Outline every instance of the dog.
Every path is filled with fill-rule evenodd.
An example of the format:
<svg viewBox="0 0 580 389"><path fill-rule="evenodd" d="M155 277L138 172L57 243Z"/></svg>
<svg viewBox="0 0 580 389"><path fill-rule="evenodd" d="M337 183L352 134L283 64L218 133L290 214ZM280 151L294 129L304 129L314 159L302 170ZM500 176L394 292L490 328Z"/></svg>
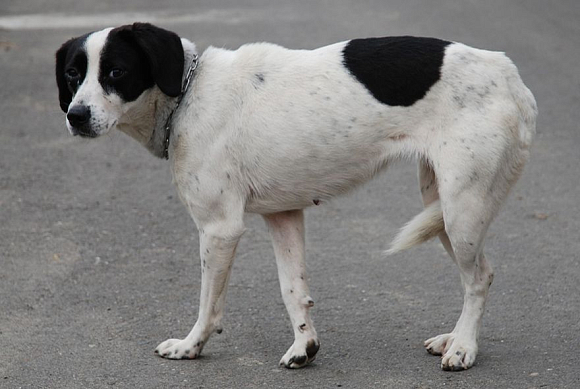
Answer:
<svg viewBox="0 0 580 389"><path fill-rule="evenodd" d="M244 213L262 214L271 234L283 298L296 338L279 363L288 368L301 368L314 360L321 344L309 313L314 304L306 281L303 209L322 204L365 182L396 159L412 158L418 161L418 175L424 210L401 229L387 253L392 254L437 236L459 269L465 296L461 315L453 331L426 340L427 352L440 356L443 370L463 370L472 367L478 351L478 334L493 271L482 250L487 229L526 164L535 132L537 109L534 97L522 81L514 64L502 53L476 49L457 42L407 36L349 40L312 50L292 50L270 43L247 44L234 51L210 47L199 56L195 44L163 29L143 22L94 32L67 41L56 53L56 78L61 109L66 113L66 125L71 134L94 139L116 128L137 140L155 156L169 159L178 194L198 227L202 278L198 320L184 339L170 339L159 344L154 353L169 359L197 359L212 333L220 333L228 282L237 244L244 231Z"/></svg>

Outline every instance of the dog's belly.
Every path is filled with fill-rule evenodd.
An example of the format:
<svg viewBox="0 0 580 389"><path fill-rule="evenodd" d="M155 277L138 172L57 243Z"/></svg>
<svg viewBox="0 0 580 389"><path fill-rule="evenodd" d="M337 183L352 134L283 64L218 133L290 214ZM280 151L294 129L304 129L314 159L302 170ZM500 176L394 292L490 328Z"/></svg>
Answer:
<svg viewBox="0 0 580 389"><path fill-rule="evenodd" d="M269 136L263 133L254 140L258 144L246 160L242 169L243 181L248 183L247 211L263 214L301 208L322 203L355 187L369 180L395 157L407 141L406 136L392 134L399 134L379 119L371 115L352 121L353 117L342 118L338 115L325 117L310 122L303 127L287 126Z"/></svg>
<svg viewBox="0 0 580 389"><path fill-rule="evenodd" d="M269 188L265 192L257 193L252 189L247 199L245 208L247 212L253 213L266 214L290 210L301 209L315 205L319 205L329 200L334 197L344 193L371 178L372 174L368 170L362 169L358 172L353 172L351 168L352 176L336 177L324 177L317 180L314 176L307 181L293 181L285 180L285 182Z"/></svg>

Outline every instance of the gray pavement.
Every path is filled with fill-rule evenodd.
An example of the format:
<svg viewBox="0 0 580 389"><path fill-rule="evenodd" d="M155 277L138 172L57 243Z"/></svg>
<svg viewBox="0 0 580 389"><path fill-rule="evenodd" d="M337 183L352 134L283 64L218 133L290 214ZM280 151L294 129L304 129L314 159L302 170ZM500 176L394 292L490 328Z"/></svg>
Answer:
<svg viewBox="0 0 580 389"><path fill-rule="evenodd" d="M580 388L579 354L580 306L580 238L579 205L580 159L580 4L577 0L425 1L415 0L363 1L214 1L128 2L76 0L3 0L0 4L0 388L146 388L169 387L218 388L370 388ZM269 41L295 48L311 48L355 37L411 34L441 37L507 53L519 67L524 80L536 96L540 111L537 136L530 164L490 231L486 248L496 272L480 340L480 352L474 369L459 373L441 372L438 358L424 352L422 340L451 329L461 310L462 298L458 273L437 241L387 259L380 254L399 227L421 210L413 163L401 163L351 195L307 211L308 266L315 306L313 314L323 344L315 364L294 372L276 366L293 338L279 291L273 253L262 219L250 215L233 271L223 334L212 337L199 361L169 361L153 356L154 347L166 338L184 336L195 321L200 280L195 227L175 194L167 162L153 158L134 141L119 133L94 141L68 137L58 103L53 71L54 52L67 38L111 24L137 20L150 20L195 41L201 49L211 45L235 48L250 41Z"/></svg>

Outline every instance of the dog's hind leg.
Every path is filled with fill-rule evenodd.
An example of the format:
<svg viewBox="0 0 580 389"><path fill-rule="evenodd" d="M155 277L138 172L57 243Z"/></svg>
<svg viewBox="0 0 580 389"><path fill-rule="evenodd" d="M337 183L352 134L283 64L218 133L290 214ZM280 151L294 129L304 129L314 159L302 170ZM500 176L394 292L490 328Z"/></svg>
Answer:
<svg viewBox="0 0 580 389"><path fill-rule="evenodd" d="M156 348L155 353L163 357L174 359L194 359L198 357L211 334L215 332L219 333L222 331L221 322L223 316L227 289L237 245L244 230L242 212L238 217L230 217L226 220L199 225L200 237L200 252L202 273L199 312L198 319L193 328L185 339L170 339L162 343Z"/></svg>
<svg viewBox="0 0 580 389"><path fill-rule="evenodd" d="M300 368L314 360L320 344L308 310L315 304L309 294L309 290L306 279L304 236L304 219L302 210L294 210L264 216L272 238L277 264L282 296L292 323L295 339L293 344L282 358L280 364L290 368Z"/></svg>
<svg viewBox="0 0 580 389"><path fill-rule="evenodd" d="M435 201L439 201L439 193L437 179L433 170L429 163L420 159L418 167L418 174L420 189L423 203L426 208ZM428 352L434 355L442 355L445 351L447 346L450 346L453 339L453 333L443 334L426 340L424 344ZM444 229L438 236L442 244L452 259L456 264L456 261L452 246L447 234Z"/></svg>
<svg viewBox="0 0 580 389"><path fill-rule="evenodd" d="M418 166L418 172L419 184L423 203L426 208L435 201L439 201L439 193L437 179L433 170L429 163L423 160L420 160ZM428 352L434 355L442 355L445 351L448 344L450 346L453 339L453 333L443 334L426 340L424 344ZM455 257L448 234L444 230L438 235L442 244L450 256L452 260L456 263Z"/></svg>
<svg viewBox="0 0 580 389"><path fill-rule="evenodd" d="M483 152L473 151L468 147L457 151L452 158L440 159L435 171L445 226L445 232L440 234L441 241L458 267L464 292L464 300L462 312L452 332L434 337L425 342L425 346L430 353L442 355L441 367L445 370L462 370L471 367L475 360L478 349L477 341L489 288L493 279L493 271L483 252L484 240L488 227L505 199L510 188L519 176L528 153L513 146L504 145L503 153L498 153L495 160ZM423 193L424 201L432 201L433 194Z"/></svg>

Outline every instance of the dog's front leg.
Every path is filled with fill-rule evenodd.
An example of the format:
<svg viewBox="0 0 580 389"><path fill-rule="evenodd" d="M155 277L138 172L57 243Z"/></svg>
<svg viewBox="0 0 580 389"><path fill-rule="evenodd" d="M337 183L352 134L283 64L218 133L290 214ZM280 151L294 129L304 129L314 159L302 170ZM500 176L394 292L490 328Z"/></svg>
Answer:
<svg viewBox="0 0 580 389"><path fill-rule="evenodd" d="M214 223L200 227L200 250L202 278L198 321L185 339L169 339L162 343L156 348L155 353L163 357L174 359L193 359L198 357L211 334L215 332L221 333L221 320L223 316L227 287L228 285L236 247L243 232L243 222L230 222Z"/></svg>
<svg viewBox="0 0 580 389"><path fill-rule="evenodd" d="M304 237L304 222L302 210L294 210L264 216L272 238L277 264L282 295L286 307L291 320L295 338L294 343L282 358L280 364L290 368L297 368L302 367L314 360L320 344L308 310L314 303L310 296L306 279Z"/></svg>

